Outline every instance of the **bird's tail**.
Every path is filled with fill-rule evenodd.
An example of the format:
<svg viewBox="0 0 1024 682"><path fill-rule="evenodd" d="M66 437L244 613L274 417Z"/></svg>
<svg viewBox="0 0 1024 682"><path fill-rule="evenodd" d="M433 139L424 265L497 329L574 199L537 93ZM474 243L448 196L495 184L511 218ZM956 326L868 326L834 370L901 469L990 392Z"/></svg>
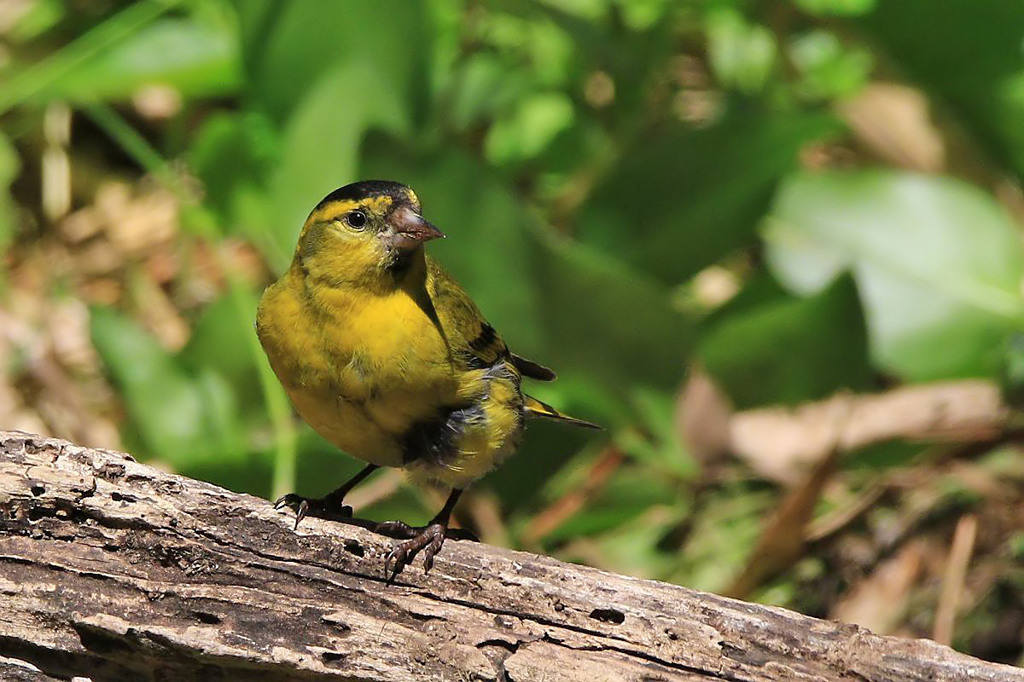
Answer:
<svg viewBox="0 0 1024 682"><path fill-rule="evenodd" d="M603 428L596 424L569 416L559 411L553 407L531 396L524 394L524 407L528 417L542 417L556 420L587 428L600 429Z"/></svg>

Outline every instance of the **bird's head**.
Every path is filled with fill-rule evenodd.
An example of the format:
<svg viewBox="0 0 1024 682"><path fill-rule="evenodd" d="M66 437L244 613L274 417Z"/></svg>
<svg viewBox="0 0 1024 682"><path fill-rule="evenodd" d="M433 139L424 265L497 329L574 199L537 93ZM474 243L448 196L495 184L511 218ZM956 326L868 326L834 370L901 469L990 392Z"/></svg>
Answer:
<svg viewBox="0 0 1024 682"><path fill-rule="evenodd" d="M335 190L318 203L307 219L300 236L296 252L296 262L306 271L340 285L358 282L372 283L376 278L383 282L394 279L423 258L423 243L446 235L422 217L419 199L409 187L393 181L360 181Z"/></svg>

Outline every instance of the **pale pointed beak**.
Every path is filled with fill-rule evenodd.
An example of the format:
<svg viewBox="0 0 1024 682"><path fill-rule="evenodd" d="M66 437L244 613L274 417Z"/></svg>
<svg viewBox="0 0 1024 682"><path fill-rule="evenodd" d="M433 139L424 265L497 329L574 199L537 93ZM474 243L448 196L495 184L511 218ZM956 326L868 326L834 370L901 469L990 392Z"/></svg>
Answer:
<svg viewBox="0 0 1024 682"><path fill-rule="evenodd" d="M447 237L444 233L430 223L408 206L401 206L392 212L388 221L392 229L390 240L393 247L400 250L410 250L429 240Z"/></svg>

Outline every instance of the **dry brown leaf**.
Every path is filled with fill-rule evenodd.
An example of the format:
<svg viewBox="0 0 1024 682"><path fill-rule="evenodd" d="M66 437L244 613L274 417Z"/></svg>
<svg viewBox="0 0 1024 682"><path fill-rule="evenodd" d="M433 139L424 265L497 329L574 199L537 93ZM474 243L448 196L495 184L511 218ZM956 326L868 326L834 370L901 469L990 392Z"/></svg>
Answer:
<svg viewBox="0 0 1024 682"><path fill-rule="evenodd" d="M721 458L729 452L729 422L734 410L728 398L701 366L695 365L691 370L678 398L676 406L676 423L679 436L691 454L700 462L705 465Z"/></svg>
<svg viewBox="0 0 1024 682"><path fill-rule="evenodd" d="M943 139L931 120L928 99L916 89L901 84L877 82L869 84L854 98L838 105L838 113L864 145L880 158L900 167L926 172L940 172L945 166L946 153Z"/></svg>
<svg viewBox="0 0 1024 682"><path fill-rule="evenodd" d="M830 618L862 626L880 634L890 634L902 623L911 590L921 574L922 569L923 553L920 541L911 541L905 545L892 557L880 563L871 574L852 587L835 605L830 614Z"/></svg>
<svg viewBox="0 0 1024 682"><path fill-rule="evenodd" d="M982 380L965 380L903 387L882 394L857 396L841 395L793 409L769 408L738 412L729 420L731 450L761 475L771 480L790 483L798 478L802 470L827 455L833 436L831 430L836 414L849 411L841 439L844 449L857 449L875 443L898 439L948 442L989 440L1002 432L1011 414L1010 410L1002 401L998 387L994 383Z"/></svg>

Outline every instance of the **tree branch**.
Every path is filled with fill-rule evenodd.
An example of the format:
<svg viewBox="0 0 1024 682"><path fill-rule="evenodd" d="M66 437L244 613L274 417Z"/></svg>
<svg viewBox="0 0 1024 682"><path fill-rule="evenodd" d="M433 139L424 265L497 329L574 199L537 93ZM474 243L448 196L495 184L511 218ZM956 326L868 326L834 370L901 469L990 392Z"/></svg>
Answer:
<svg viewBox="0 0 1024 682"><path fill-rule="evenodd" d="M875 680L1024 681L1024 671L974 659L929 641L880 637L855 626L817 620L784 610L746 603L661 583L620 576L535 555L465 542L447 542L430 574L424 576L418 561L389 586L383 578L383 559L392 541L356 527L309 518L293 533L291 517L274 511L266 501L146 467L119 453L83 448L59 440L0 431L0 672L21 679L84 676L94 679L399 680Z"/></svg>

